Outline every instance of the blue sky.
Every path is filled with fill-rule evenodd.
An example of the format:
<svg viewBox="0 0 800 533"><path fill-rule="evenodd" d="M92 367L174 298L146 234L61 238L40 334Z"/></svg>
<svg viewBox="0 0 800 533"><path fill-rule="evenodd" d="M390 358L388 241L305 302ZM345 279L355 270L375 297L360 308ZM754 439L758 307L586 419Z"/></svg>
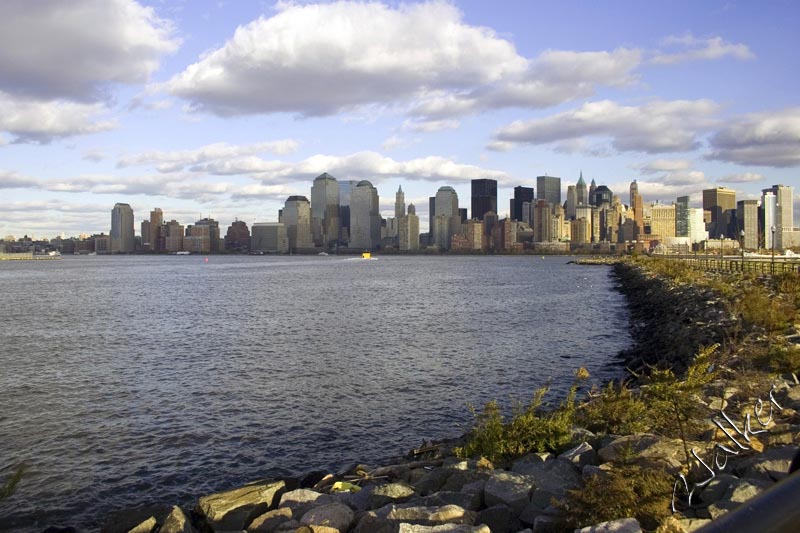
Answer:
<svg viewBox="0 0 800 533"><path fill-rule="evenodd" d="M561 176L564 190L582 174L608 186L625 201L628 184L635 178L646 201L670 202L687 193L699 204L701 189L721 185L737 189L737 199L756 198L761 189L779 183L800 188L796 167L800 166L799 4L795 2L581 2L481 1L408 3L76 0L70 2L10 0L0 3L0 235L72 235L110 230L110 211L115 202L131 203L139 223L155 206L184 224L210 214L226 226L236 218L248 223L274 221L287 195L308 194L313 177L326 171L340 179L370 179L378 188L385 217L393 212L394 193L402 183L407 201L415 202L426 229L427 200L442 184L455 187L462 207L469 207L469 180L488 176L500 181L498 208L503 217L514 185L534 186L536 175Z"/></svg>

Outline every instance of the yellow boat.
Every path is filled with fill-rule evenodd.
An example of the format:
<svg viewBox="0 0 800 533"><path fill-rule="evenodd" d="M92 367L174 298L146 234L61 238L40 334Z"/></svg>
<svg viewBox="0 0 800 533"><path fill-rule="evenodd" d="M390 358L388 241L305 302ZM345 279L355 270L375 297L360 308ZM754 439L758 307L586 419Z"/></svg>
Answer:
<svg viewBox="0 0 800 533"><path fill-rule="evenodd" d="M361 258L364 259L371 259L371 253L369 252L364 252L361 254Z"/></svg>

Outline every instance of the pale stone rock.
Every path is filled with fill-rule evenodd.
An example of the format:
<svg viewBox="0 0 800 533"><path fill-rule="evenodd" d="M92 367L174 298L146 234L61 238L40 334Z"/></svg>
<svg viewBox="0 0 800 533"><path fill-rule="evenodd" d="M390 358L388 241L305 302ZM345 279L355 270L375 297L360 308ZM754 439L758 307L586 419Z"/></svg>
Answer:
<svg viewBox="0 0 800 533"><path fill-rule="evenodd" d="M180 507L174 506L165 520L158 533L194 533L195 530L186 516Z"/></svg>
<svg viewBox="0 0 800 533"><path fill-rule="evenodd" d="M302 517L307 511L313 507L330 503L336 500L334 496L307 489L296 489L283 494L280 501L280 507L287 507L291 509L294 517Z"/></svg>
<svg viewBox="0 0 800 533"><path fill-rule="evenodd" d="M130 530L129 529L129 533L151 533L155 528L157 523L155 517L150 516L147 520L142 522Z"/></svg>
<svg viewBox="0 0 800 533"><path fill-rule="evenodd" d="M354 519L354 514L352 510L344 504L338 503L333 503L313 508L305 514L304 514L300 521L302 525L313 526L326 526L341 532L347 531L350 527Z"/></svg>
<svg viewBox="0 0 800 533"><path fill-rule="evenodd" d="M584 441L579 445L559 455L558 458L572 463L579 467L583 467L587 465L597 465L597 453L591 445Z"/></svg>
<svg viewBox="0 0 800 533"><path fill-rule="evenodd" d="M263 483L257 483L224 492L201 497L198 504L198 509L205 517L209 525L215 530L243 530L253 518L268 510L276 500L278 496L285 487L285 481L272 481Z"/></svg>
<svg viewBox="0 0 800 533"><path fill-rule="evenodd" d="M692 533L710 523L712 521L708 519L682 519L677 521L678 525L680 526L685 533Z"/></svg>
<svg viewBox="0 0 800 533"><path fill-rule="evenodd" d="M415 493L415 488L406 483L402 482L397 482L375 487L369 498L369 504L370 508L375 509L382 507L390 503L401 503L411 498Z"/></svg>
<svg viewBox="0 0 800 533"><path fill-rule="evenodd" d="M685 454L683 442L678 439L671 439L650 434L636 434L617 438L598 452L602 462L610 462L619 460L621 454L630 450L634 462L643 466L663 469L672 474L677 474L681 470ZM689 441L687 446L702 449L703 444Z"/></svg>
<svg viewBox="0 0 800 533"><path fill-rule="evenodd" d="M255 518L247 528L248 533L269 533L275 531L279 526L292 519L292 511L287 507L282 507L267 512Z"/></svg>
<svg viewBox="0 0 800 533"><path fill-rule="evenodd" d="M463 524L470 524L474 523L475 514L455 505L448 505L441 507L424 507L420 506L408 507L403 507L389 506L391 507L385 519L400 523L404 522L421 524L426 525L433 525L446 523Z"/></svg>
<svg viewBox="0 0 800 533"><path fill-rule="evenodd" d="M535 485L535 481L531 476L501 471L496 471L486 482L484 493L485 504L489 507L499 504L504 504L511 508L518 516L530 501L530 495Z"/></svg>
<svg viewBox="0 0 800 533"><path fill-rule="evenodd" d="M514 466L514 473L524 474L533 479L535 487L531 501L541 509L549 506L553 498L563 498L567 490L579 487L581 483L581 476L578 472L576 466L572 463L562 459L541 463L527 463Z"/></svg>
<svg viewBox="0 0 800 533"><path fill-rule="evenodd" d="M575 531L581 533L641 533L642 531L640 524L635 518L627 518L623 519L605 522L592 526L585 527Z"/></svg>
<svg viewBox="0 0 800 533"><path fill-rule="evenodd" d="M493 533L488 527L484 525L475 526L462 524L448 524L433 526L399 523L398 533Z"/></svg>

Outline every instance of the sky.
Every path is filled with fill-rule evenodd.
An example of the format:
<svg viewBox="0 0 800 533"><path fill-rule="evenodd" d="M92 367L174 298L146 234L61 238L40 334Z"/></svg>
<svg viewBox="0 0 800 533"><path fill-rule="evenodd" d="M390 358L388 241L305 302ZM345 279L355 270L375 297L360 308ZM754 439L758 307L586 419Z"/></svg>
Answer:
<svg viewBox="0 0 800 533"><path fill-rule="evenodd" d="M534 186L536 175L561 176L563 191L580 176L607 186L627 204L629 183L636 179L645 201L671 202L685 194L700 206L701 190L722 185L737 190L737 199L757 199L762 189L778 183L795 187L795 220L800 206L800 3L793 1L589 1L329 2L69 0L3 0L0 4L0 235L48 237L109 232L112 205L121 201L133 207L137 228L155 206L184 225L209 215L226 227L236 219L249 223L275 221L288 195L309 195L313 178L325 171L340 180L370 180L379 191L383 216L393 216L395 193L400 185L427 228L427 200L444 184L456 188L461 207L470 207L470 180L484 177L498 180L498 214L505 217L515 185Z"/></svg>

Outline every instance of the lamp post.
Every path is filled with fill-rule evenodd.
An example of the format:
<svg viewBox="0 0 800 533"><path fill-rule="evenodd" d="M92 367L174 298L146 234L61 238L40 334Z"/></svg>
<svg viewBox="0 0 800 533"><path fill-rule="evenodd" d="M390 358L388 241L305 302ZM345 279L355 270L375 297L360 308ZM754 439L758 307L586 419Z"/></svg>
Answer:
<svg viewBox="0 0 800 533"><path fill-rule="evenodd" d="M774 275L775 273L775 234L776 228L773 224L770 229L772 237L771 244L771 274Z"/></svg>

